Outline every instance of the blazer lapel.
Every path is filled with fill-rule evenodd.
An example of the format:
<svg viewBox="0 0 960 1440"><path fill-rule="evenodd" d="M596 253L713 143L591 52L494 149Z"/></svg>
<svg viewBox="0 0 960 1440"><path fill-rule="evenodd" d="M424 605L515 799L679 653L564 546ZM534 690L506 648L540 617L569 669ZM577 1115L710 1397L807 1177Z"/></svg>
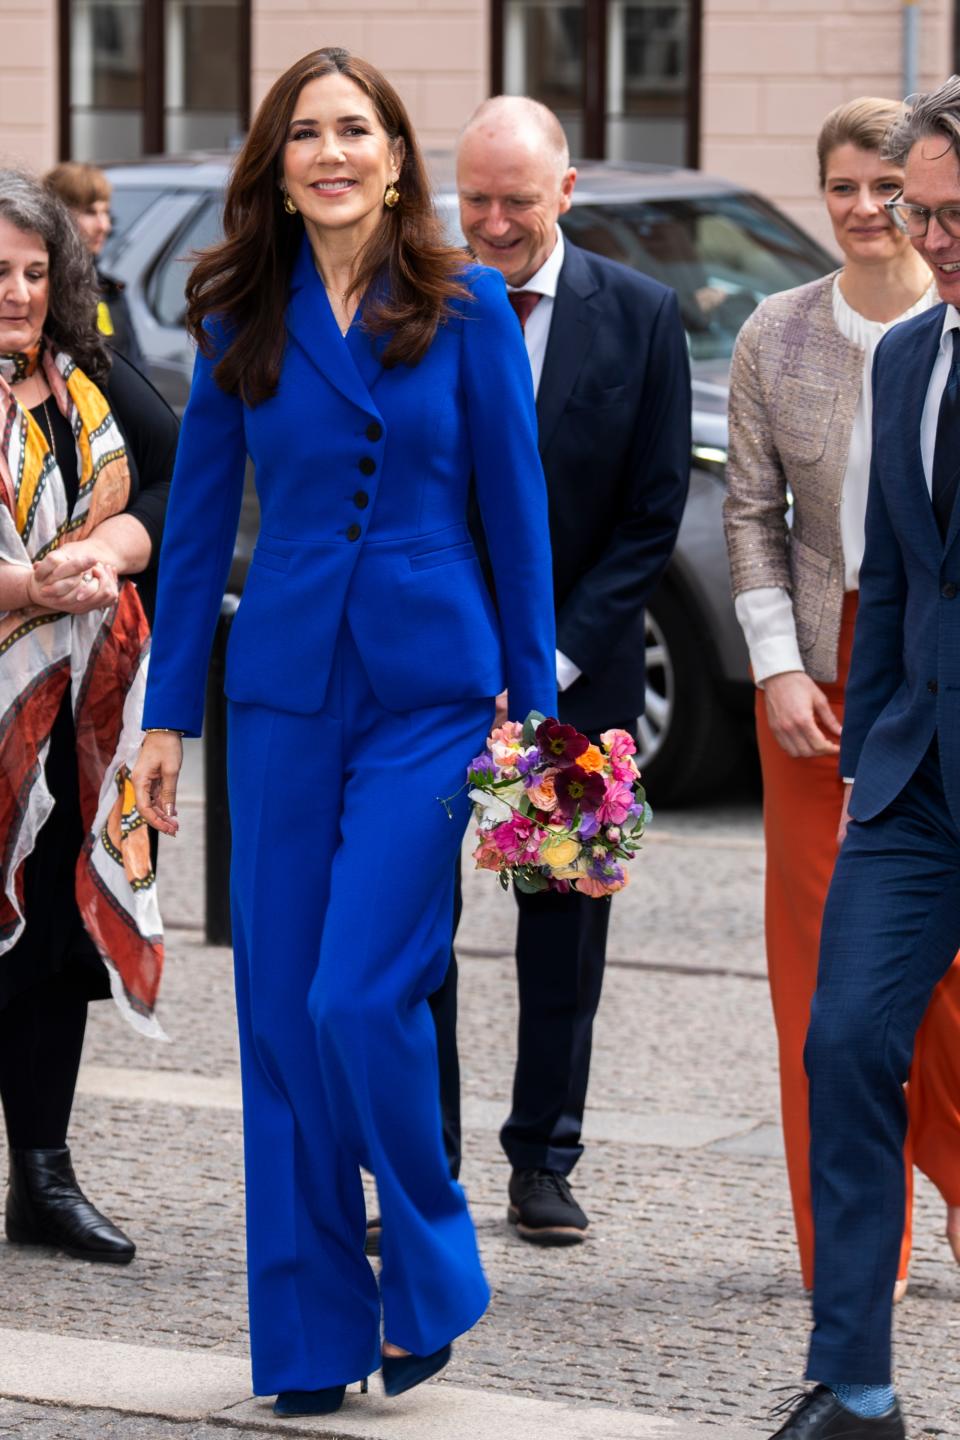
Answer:
<svg viewBox="0 0 960 1440"><path fill-rule="evenodd" d="M317 368L340 393L364 411L376 411L367 386L358 368L356 352L341 334L315 266L308 238L304 235L291 280L291 292L287 310L287 328Z"/></svg>
<svg viewBox="0 0 960 1440"><path fill-rule="evenodd" d="M600 308L590 301L597 288L582 252L565 240L565 255L559 279L537 399L537 407L540 453L544 452L576 382L600 319Z"/></svg>
<svg viewBox="0 0 960 1440"><path fill-rule="evenodd" d="M930 491L924 470L920 442L921 425L928 387L940 345L944 308L942 303L928 312L928 324L918 327L911 336L911 352L903 357L901 402L899 407L904 443L904 457L903 470L915 492L915 502L922 515L921 522L927 535L924 547L935 543L937 555L944 548L933 509ZM956 531L956 509L947 536L948 545Z"/></svg>

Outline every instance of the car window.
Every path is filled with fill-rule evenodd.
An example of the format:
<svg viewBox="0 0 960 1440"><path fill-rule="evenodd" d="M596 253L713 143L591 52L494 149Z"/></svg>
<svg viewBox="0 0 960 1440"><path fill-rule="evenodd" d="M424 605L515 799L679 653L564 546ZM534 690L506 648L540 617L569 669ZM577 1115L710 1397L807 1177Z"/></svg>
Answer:
<svg viewBox="0 0 960 1440"><path fill-rule="evenodd" d="M185 286L197 252L216 242L222 236L220 200L206 200L183 224L153 270L147 288L147 299L154 316L163 325L174 327L183 325L186 311Z"/></svg>
<svg viewBox="0 0 960 1440"><path fill-rule="evenodd" d="M756 197L748 195L724 195L641 201L628 204L576 204L561 222L566 233L579 245L640 270L677 291L693 360L729 359L739 329L761 300L771 294L816 279L832 267L829 257L814 242Z"/></svg>
<svg viewBox="0 0 960 1440"><path fill-rule="evenodd" d="M113 227L110 238L110 244L122 241L132 226L153 204L167 193L162 186L120 186L114 185L110 196L110 210Z"/></svg>

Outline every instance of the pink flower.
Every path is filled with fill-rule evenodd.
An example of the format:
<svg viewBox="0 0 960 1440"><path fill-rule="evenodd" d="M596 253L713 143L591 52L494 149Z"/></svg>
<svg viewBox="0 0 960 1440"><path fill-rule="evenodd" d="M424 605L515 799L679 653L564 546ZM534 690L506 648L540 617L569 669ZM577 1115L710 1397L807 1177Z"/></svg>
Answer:
<svg viewBox="0 0 960 1440"><path fill-rule="evenodd" d="M488 748L492 748L492 743L498 742L504 745L519 748L522 740L523 726L518 722L507 720L503 725L492 730L488 743Z"/></svg>
<svg viewBox="0 0 960 1440"><path fill-rule="evenodd" d="M596 813L601 824L619 826L628 818L633 801L633 790L631 785L613 777L605 782L605 793Z"/></svg>
<svg viewBox="0 0 960 1440"><path fill-rule="evenodd" d="M539 849L543 836L541 831L530 817L515 814L511 819L496 827L492 833L493 841L503 854L508 864L515 865L538 863Z"/></svg>
<svg viewBox="0 0 960 1440"><path fill-rule="evenodd" d="M593 898L601 898L611 895L624 888L628 882L628 876L625 870L620 880L602 881L591 876L583 876L574 881L574 887L579 891Z"/></svg>
<svg viewBox="0 0 960 1440"><path fill-rule="evenodd" d="M638 767L632 757L636 752L636 745L632 737L623 729L611 729L601 734L601 742L609 758L611 771L616 779L631 785L639 775Z"/></svg>
<svg viewBox="0 0 960 1440"><path fill-rule="evenodd" d="M621 832L618 826L609 826L606 832L606 836L607 840L614 844L619 843L621 836Z"/></svg>
<svg viewBox="0 0 960 1440"><path fill-rule="evenodd" d="M621 729L611 729L601 734L601 743L608 754L615 759L623 759L636 753L636 744L628 732Z"/></svg>

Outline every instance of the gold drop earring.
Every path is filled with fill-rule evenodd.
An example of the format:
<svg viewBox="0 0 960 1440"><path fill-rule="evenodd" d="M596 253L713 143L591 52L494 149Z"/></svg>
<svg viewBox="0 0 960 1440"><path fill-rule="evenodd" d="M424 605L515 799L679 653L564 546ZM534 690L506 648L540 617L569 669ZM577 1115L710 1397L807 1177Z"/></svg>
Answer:
<svg viewBox="0 0 960 1440"><path fill-rule="evenodd" d="M400 193L394 182L390 182L386 189L384 196L384 205L388 208L392 209L400 202Z"/></svg>
<svg viewBox="0 0 960 1440"><path fill-rule="evenodd" d="M287 214L292 216L298 213L297 208L287 191L283 189L283 207Z"/></svg>

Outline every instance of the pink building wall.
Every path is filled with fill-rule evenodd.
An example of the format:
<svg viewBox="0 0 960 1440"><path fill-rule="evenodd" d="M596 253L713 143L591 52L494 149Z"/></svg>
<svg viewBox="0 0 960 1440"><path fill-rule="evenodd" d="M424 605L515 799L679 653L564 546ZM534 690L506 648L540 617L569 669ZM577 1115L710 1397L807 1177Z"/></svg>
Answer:
<svg viewBox="0 0 960 1440"><path fill-rule="evenodd" d="M56 158L57 138L56 58L57 54L56 0L0 0L0 163L36 169L48 167Z"/></svg>
<svg viewBox="0 0 960 1440"><path fill-rule="evenodd" d="M312 49L335 44L343 45L384 69L408 106L421 142L427 147L449 145L470 112L486 97L489 68L489 25L485 0L352 0L254 0L252 47L252 100L255 106L278 73L299 56Z"/></svg>
<svg viewBox="0 0 960 1440"><path fill-rule="evenodd" d="M834 105L860 94L896 95L900 92L902 0L704 0L701 163L704 169L759 189L824 238L829 238L818 196L813 140L823 116ZM256 105L275 76L297 56L325 44L343 44L384 67L404 96L425 146L449 146L465 118L487 93L489 70L489 0L330 0L253 0L252 97ZM57 159L57 0L0 0L0 161L44 169ZM952 0L920 0L921 89L938 84L952 69Z"/></svg>

